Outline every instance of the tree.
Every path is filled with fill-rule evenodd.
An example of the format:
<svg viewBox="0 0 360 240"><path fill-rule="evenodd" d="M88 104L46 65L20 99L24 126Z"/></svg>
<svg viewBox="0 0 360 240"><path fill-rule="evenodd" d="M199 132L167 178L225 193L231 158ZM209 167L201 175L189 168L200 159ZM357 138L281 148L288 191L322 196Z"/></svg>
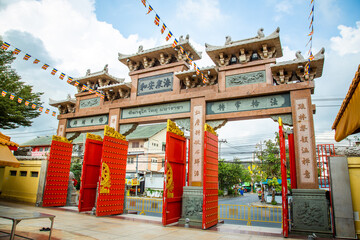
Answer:
<svg viewBox="0 0 360 240"><path fill-rule="evenodd" d="M226 162L222 159L223 160L219 160L218 168L218 172L219 188L222 189L231 189L232 186L239 183L241 179L241 181L248 181L250 180L250 176L248 172L240 163L240 162L235 160L234 162Z"/></svg>
<svg viewBox="0 0 360 240"><path fill-rule="evenodd" d="M276 134L274 141L270 139L265 141L265 148L259 149L255 153L257 157L261 162L259 166L260 170L263 171L265 178L270 178L279 177L281 173L281 161L280 157L279 140L278 134L276 131L275 136Z"/></svg>
<svg viewBox="0 0 360 240"><path fill-rule="evenodd" d="M32 122L31 120L39 116L40 112L36 109L32 109L30 103L29 106L25 106L24 101L27 100L32 104L36 104L37 106L42 104L40 97L43 93L32 93L32 86L27 85L23 82L19 80L22 78L18 75L14 69L11 69L11 65L15 58L11 51L6 51L0 48L0 92L7 91L7 95L4 97L0 97L0 129L12 129L17 128L21 126L31 126ZM13 101L9 99L10 94L14 94L16 97ZM18 103L17 96L23 98L23 103ZM0 46L4 43L0 41Z"/></svg>

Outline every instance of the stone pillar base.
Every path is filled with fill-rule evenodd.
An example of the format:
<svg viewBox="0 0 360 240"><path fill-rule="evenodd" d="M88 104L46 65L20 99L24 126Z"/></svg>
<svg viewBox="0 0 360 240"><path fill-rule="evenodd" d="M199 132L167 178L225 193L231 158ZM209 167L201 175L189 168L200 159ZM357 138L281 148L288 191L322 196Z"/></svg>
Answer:
<svg viewBox="0 0 360 240"><path fill-rule="evenodd" d="M202 225L202 217L203 195L203 187L185 186L183 189L182 210L182 214L180 220L179 219L179 224L189 224L189 226L196 227L201 227Z"/></svg>
<svg viewBox="0 0 360 240"><path fill-rule="evenodd" d="M320 189L292 189L292 195L293 197L291 210L292 212L292 219L291 234L304 234L308 235L314 233L319 236L328 236L332 235L332 230L330 214L330 204L329 200L326 195L326 190Z"/></svg>

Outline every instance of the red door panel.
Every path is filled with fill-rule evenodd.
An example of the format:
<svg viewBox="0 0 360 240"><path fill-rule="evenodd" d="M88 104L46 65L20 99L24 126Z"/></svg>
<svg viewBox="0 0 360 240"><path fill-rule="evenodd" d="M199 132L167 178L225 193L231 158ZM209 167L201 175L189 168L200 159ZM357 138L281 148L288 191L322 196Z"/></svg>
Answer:
<svg viewBox="0 0 360 240"><path fill-rule="evenodd" d="M162 222L164 226L178 221L181 217L182 201L183 187L185 186L186 164L186 138L175 134L171 132L167 132L166 142L165 159L165 176L163 198L163 211Z"/></svg>
<svg viewBox="0 0 360 240"><path fill-rule="evenodd" d="M217 224L218 220L218 138L215 134L205 131L204 138L204 162L203 193L203 213L202 228L206 229L213 226Z"/></svg>
<svg viewBox="0 0 360 240"><path fill-rule="evenodd" d="M71 163L72 149L73 145L66 138L62 138L54 135L51 145L47 168L46 179L43 197L43 202L42 206L46 207L55 206L65 206L66 204L67 193L69 180L70 167Z"/></svg>
<svg viewBox="0 0 360 240"><path fill-rule="evenodd" d="M104 136L102 152L101 166L101 170L99 176L98 191L96 209L96 216L103 216L119 214L123 213L124 206L125 184L126 166L127 160L128 142L125 140L113 137L108 136ZM120 135L118 132L115 136Z"/></svg>
<svg viewBox="0 0 360 240"><path fill-rule="evenodd" d="M100 169L101 163L101 158L103 143L102 141L88 138L93 135L87 135L85 146L83 165L82 170L80 191L79 202L78 208L80 212L86 211L90 211L95 206L97 185L99 178Z"/></svg>

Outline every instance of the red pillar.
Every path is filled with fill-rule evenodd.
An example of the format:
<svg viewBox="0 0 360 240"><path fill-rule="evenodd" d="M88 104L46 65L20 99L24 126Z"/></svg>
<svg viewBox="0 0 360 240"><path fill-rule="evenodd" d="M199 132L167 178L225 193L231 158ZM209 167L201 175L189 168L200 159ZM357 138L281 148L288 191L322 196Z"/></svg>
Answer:
<svg viewBox="0 0 360 240"><path fill-rule="evenodd" d="M289 134L288 135L289 153L289 159L290 171L291 187L292 189L296 189L297 187L296 166L295 159L295 154L294 139L294 135L295 134L291 133Z"/></svg>
<svg viewBox="0 0 360 240"><path fill-rule="evenodd" d="M283 131L282 122L281 118L279 116L279 137L280 147L281 167L282 187L282 200L283 220L283 235L284 237L288 237L288 212L287 191L287 179L286 162L285 143L285 139Z"/></svg>

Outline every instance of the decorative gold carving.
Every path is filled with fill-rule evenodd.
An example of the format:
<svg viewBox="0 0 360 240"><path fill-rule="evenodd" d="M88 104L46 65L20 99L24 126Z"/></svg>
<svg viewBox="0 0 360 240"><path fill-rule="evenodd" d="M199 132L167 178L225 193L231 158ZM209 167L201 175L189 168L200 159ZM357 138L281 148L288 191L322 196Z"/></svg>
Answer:
<svg viewBox="0 0 360 240"><path fill-rule="evenodd" d="M72 141L69 141L67 138L54 135L52 137L53 142L54 141L62 142L66 143L70 143L71 145Z"/></svg>
<svg viewBox="0 0 360 240"><path fill-rule="evenodd" d="M168 118L167 125L167 131L183 137L184 135L184 133L179 129L175 123L176 122L173 122L169 119Z"/></svg>
<svg viewBox="0 0 360 240"><path fill-rule="evenodd" d="M173 192L174 188L173 173L171 165L168 163L167 162L166 169L166 186L167 194L167 198L172 198L174 197L174 193Z"/></svg>
<svg viewBox="0 0 360 240"><path fill-rule="evenodd" d="M120 132L115 131L115 129L106 125L104 131L104 136L107 136L115 138L126 141L126 137L119 133Z"/></svg>
<svg viewBox="0 0 360 240"><path fill-rule="evenodd" d="M217 135L216 130L215 132L214 128L212 128L209 124L205 123L204 128L204 130L209 132L215 135Z"/></svg>
<svg viewBox="0 0 360 240"><path fill-rule="evenodd" d="M100 187L100 193L110 193L111 182L110 175L110 170L108 166L104 161L102 164L101 178Z"/></svg>
<svg viewBox="0 0 360 240"><path fill-rule="evenodd" d="M102 137L101 136L89 133L87 133L86 136L87 140L88 139L99 141L103 141Z"/></svg>

